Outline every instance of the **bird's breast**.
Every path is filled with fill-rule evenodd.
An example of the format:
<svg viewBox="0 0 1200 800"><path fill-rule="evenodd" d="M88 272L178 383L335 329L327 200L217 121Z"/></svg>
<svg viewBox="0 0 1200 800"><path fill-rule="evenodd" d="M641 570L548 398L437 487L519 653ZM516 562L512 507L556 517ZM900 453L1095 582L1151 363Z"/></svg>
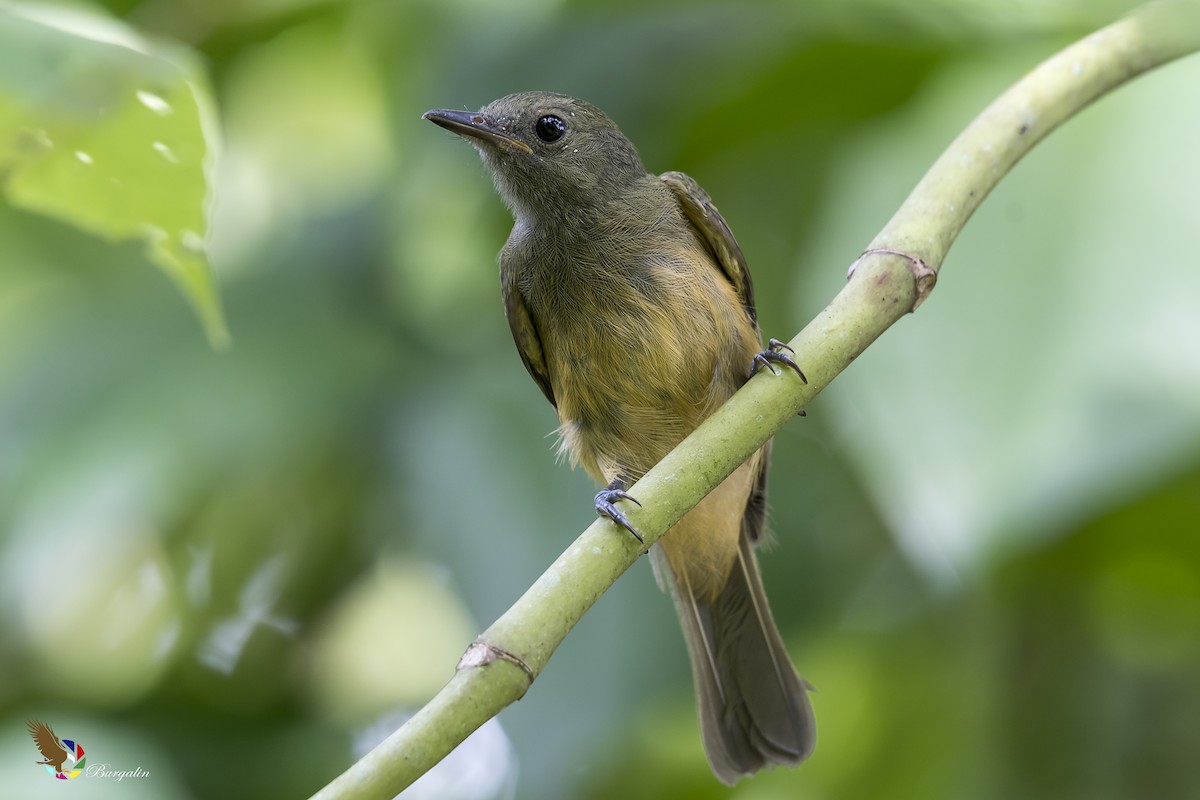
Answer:
<svg viewBox="0 0 1200 800"><path fill-rule="evenodd" d="M562 424L563 447L599 480L612 480L616 471L635 478L657 462L740 385L757 346L757 334L729 284L703 253L694 248L662 246L639 254L624 254L617 248L565 263L524 288L541 334L549 375Z"/></svg>

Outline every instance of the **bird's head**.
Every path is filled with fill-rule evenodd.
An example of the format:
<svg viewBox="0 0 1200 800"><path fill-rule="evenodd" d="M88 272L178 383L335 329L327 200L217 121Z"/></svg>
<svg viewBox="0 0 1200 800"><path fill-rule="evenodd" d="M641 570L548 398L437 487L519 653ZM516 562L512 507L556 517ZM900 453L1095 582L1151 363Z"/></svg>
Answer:
<svg viewBox="0 0 1200 800"><path fill-rule="evenodd" d="M587 102L564 95L545 92L522 92L497 99L475 112L436 109L426 112L422 117L473 142L491 172L497 188L516 217L555 217L584 208L599 207L624 193L630 185L647 174L635 147L604 112Z"/></svg>

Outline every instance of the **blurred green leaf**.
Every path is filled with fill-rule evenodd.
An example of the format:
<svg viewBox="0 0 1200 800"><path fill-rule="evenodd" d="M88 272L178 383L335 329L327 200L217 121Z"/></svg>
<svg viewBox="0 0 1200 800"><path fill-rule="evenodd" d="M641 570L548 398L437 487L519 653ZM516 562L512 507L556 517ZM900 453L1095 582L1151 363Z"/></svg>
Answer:
<svg viewBox="0 0 1200 800"><path fill-rule="evenodd" d="M195 308L214 346L227 344L228 334L204 250L207 227L208 172L213 155L208 92L198 69L181 65L182 51L155 48L118 22L51 7L14 6L0 11L0 132L0 183L11 204L56 218L113 242L139 238L146 243L149 258L175 280Z"/></svg>

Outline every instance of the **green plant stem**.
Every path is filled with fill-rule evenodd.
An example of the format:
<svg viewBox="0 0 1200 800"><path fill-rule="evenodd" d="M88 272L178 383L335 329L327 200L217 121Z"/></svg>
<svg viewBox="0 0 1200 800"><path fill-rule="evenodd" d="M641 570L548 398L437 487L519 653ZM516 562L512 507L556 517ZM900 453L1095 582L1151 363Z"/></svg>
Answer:
<svg viewBox="0 0 1200 800"><path fill-rule="evenodd" d="M892 324L915 307L931 289L946 252L978 204L1023 155L1053 129L1094 100L1138 74L1200 48L1200 1L1167 0L1146 5L1122 20L1068 47L1036 68L979 115L947 149L855 265L844 289L790 342L810 381L805 385L787 369L779 377L762 372L629 490L643 505L626 511L650 545L792 418ZM445 688L406 724L314 796L321 800L391 798L424 774L485 721L522 696L567 634L598 598L645 550L609 521L597 520L562 554L514 605L477 639Z"/></svg>

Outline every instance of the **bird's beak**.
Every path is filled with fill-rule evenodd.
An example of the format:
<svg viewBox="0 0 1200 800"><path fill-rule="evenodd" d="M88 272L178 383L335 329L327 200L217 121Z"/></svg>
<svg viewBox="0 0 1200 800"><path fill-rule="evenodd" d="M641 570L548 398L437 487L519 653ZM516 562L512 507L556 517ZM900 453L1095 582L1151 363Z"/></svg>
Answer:
<svg viewBox="0 0 1200 800"><path fill-rule="evenodd" d="M489 120L479 113L453 110L435 109L424 113L422 117L452 132L525 155L530 155L533 151L527 144L493 125Z"/></svg>

